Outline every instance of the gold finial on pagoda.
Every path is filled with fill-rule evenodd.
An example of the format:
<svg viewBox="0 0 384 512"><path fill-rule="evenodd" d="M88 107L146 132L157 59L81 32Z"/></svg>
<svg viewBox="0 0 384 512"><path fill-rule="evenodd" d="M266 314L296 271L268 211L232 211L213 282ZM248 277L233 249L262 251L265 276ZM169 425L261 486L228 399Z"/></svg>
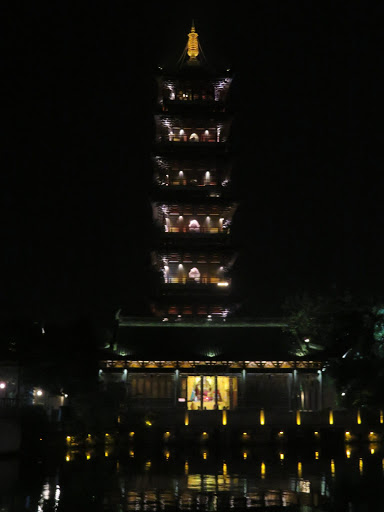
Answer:
<svg viewBox="0 0 384 512"><path fill-rule="evenodd" d="M195 62L193 63L197 62L197 57L199 54L199 50L198 35L195 30L194 21L192 21L192 25L190 33L188 34L187 53L190 59L189 61L190 63Z"/></svg>

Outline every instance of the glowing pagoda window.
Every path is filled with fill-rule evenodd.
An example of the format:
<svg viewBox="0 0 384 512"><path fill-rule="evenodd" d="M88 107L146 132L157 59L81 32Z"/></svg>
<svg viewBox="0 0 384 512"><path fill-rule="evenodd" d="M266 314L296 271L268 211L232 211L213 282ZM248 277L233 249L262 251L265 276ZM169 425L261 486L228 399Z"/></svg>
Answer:
<svg viewBox="0 0 384 512"><path fill-rule="evenodd" d="M195 267L193 267L189 272L188 276L190 276L188 277L196 282L200 282L200 274L199 270Z"/></svg>
<svg viewBox="0 0 384 512"><path fill-rule="evenodd" d="M190 232L200 232L200 226L199 222L195 219L194 219L190 221L188 228Z"/></svg>

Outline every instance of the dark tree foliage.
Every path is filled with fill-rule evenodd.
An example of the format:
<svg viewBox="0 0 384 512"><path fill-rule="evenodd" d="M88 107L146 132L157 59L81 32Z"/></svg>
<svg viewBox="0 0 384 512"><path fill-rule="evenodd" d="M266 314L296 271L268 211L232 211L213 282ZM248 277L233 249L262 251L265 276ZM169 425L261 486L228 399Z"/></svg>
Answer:
<svg viewBox="0 0 384 512"><path fill-rule="evenodd" d="M295 356L304 357L319 356L323 358L328 375L333 378L340 397L340 406L375 406L384 404L384 309L377 305L381 302L371 297L355 297L350 294L326 296L310 296L305 294L288 298L283 306L285 313L286 329L292 336L294 347L292 351Z"/></svg>
<svg viewBox="0 0 384 512"><path fill-rule="evenodd" d="M295 355L308 355L316 351L321 351L330 354L344 354L348 349L353 348L364 354L371 352L374 339L373 333L378 318L373 299L357 298L349 294L338 296L310 296L305 294L300 296L295 296L288 298L283 306L287 325L286 329L292 336L296 344Z"/></svg>
<svg viewBox="0 0 384 512"><path fill-rule="evenodd" d="M101 391L98 380L98 363L101 351L110 345L113 334L113 327L103 328L92 318L81 316L71 322L62 323L44 322L36 322L25 316L5 314L0 320L0 360L18 363L20 369L22 400L27 399L33 388L41 388L46 396L68 395L63 418L66 425L71 431L98 431L108 427L116 420L119 404L122 399L121 390L116 389L111 392ZM34 422L36 406L23 408L29 422Z"/></svg>
<svg viewBox="0 0 384 512"><path fill-rule="evenodd" d="M23 374L23 381L25 388L32 387L40 387L52 394L63 392L70 394L95 388L97 381L97 372L98 350L107 343L111 335L106 329L102 329L88 318L80 317L67 325L50 323L34 322L27 318L9 317L0 324L0 348L3 360L12 359L20 364Z"/></svg>

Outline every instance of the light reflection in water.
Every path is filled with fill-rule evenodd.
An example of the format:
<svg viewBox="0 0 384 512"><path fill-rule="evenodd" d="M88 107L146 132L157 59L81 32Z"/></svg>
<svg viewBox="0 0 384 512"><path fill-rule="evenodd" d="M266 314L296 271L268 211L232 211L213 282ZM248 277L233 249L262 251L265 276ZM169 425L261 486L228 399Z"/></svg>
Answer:
<svg viewBox="0 0 384 512"><path fill-rule="evenodd" d="M331 459L330 465L331 469L331 475L333 479L335 476L335 463L334 459Z"/></svg>
<svg viewBox="0 0 384 512"><path fill-rule="evenodd" d="M298 478L302 478L302 463L300 462L298 462L297 467L297 472Z"/></svg>
<svg viewBox="0 0 384 512"><path fill-rule="evenodd" d="M265 464L263 461L261 464L261 478L264 479L265 479L266 473L266 469Z"/></svg>
<svg viewBox="0 0 384 512"><path fill-rule="evenodd" d="M43 485L39 498L36 511L38 512L42 512L47 510L54 511L58 510L60 500L60 496L61 492L60 485L56 482L58 481L57 476L54 481L46 480ZM6 509L0 509L3 510L8 510Z"/></svg>
<svg viewBox="0 0 384 512"><path fill-rule="evenodd" d="M323 475L321 481L321 495L323 496L328 495L327 492L328 492L327 488L327 484L325 475Z"/></svg>
<svg viewBox="0 0 384 512"><path fill-rule="evenodd" d="M371 445L358 446L354 444L341 446L338 452L323 454L325 448L314 453L313 448L300 452L300 461L296 452L287 446L283 454L279 448L261 451L259 447L247 447L248 462L243 461L244 449L239 446L238 453L226 453L226 459L211 451L207 460L201 457L207 450L185 453L189 458L180 457L180 451L173 447L171 455L167 447L150 453L137 451L133 459L128 447L126 452L117 454L116 446L106 459L105 448L67 452L69 463L61 456L61 467L57 476L42 480L36 495L23 498L29 512L42 512L66 510L75 510L79 499L85 495L89 502L81 506L83 510L94 510L93 503L110 512L145 511L218 511L229 510L236 511L291 507L296 512L325 512L338 488L345 503L351 503L351 510L357 510L354 500L357 485L364 490L369 475L371 479L373 469L382 483L384 468L384 451L381 445L374 446L375 453L370 455ZM369 508L373 510L384 510L384 506ZM67 502L69 495L73 499L72 504ZM73 489L66 487L72 481ZM87 461L88 452L92 457ZM340 487L341 483L350 487ZM261 469L255 472L255 466Z"/></svg>

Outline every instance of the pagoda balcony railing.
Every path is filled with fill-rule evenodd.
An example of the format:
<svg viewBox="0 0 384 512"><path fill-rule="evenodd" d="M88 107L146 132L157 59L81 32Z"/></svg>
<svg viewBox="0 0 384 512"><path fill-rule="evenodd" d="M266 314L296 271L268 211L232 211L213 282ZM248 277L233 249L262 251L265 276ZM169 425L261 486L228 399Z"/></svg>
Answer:
<svg viewBox="0 0 384 512"><path fill-rule="evenodd" d="M228 229L216 227L209 227L211 228L203 227L198 228L200 229L196 229L185 227L165 227L165 234L172 233L179 233L196 235L203 234L227 234L229 233Z"/></svg>
<svg viewBox="0 0 384 512"><path fill-rule="evenodd" d="M167 181L159 181L159 186L164 187L174 187L172 186L178 187L189 188L194 190L202 187L205 188L212 188L222 186L221 184L219 185L217 181L211 181L207 183L198 183L197 180L176 179L172 180Z"/></svg>
<svg viewBox="0 0 384 512"><path fill-rule="evenodd" d="M203 135L197 140L192 140L188 138L188 135L178 135L175 134L173 135L164 136L161 138L166 140L164 141L174 142L178 142L182 143L184 142L197 144L195 143L215 143L220 142L215 136L211 135Z"/></svg>
<svg viewBox="0 0 384 512"><path fill-rule="evenodd" d="M210 285L216 285L220 288L227 288L231 282L228 280L224 280L220 278L216 277L202 277L198 278L178 277L170 277L166 276L164 279L164 284L179 284L191 286Z"/></svg>
<svg viewBox="0 0 384 512"><path fill-rule="evenodd" d="M173 147L186 147L184 146L193 147L216 147L221 145L224 147L225 143L227 142L226 139L217 140L216 138L212 138L206 139L202 138L198 140L190 140L185 136L173 136L169 135L167 136L160 136L157 138L157 142L163 144L171 145Z"/></svg>

